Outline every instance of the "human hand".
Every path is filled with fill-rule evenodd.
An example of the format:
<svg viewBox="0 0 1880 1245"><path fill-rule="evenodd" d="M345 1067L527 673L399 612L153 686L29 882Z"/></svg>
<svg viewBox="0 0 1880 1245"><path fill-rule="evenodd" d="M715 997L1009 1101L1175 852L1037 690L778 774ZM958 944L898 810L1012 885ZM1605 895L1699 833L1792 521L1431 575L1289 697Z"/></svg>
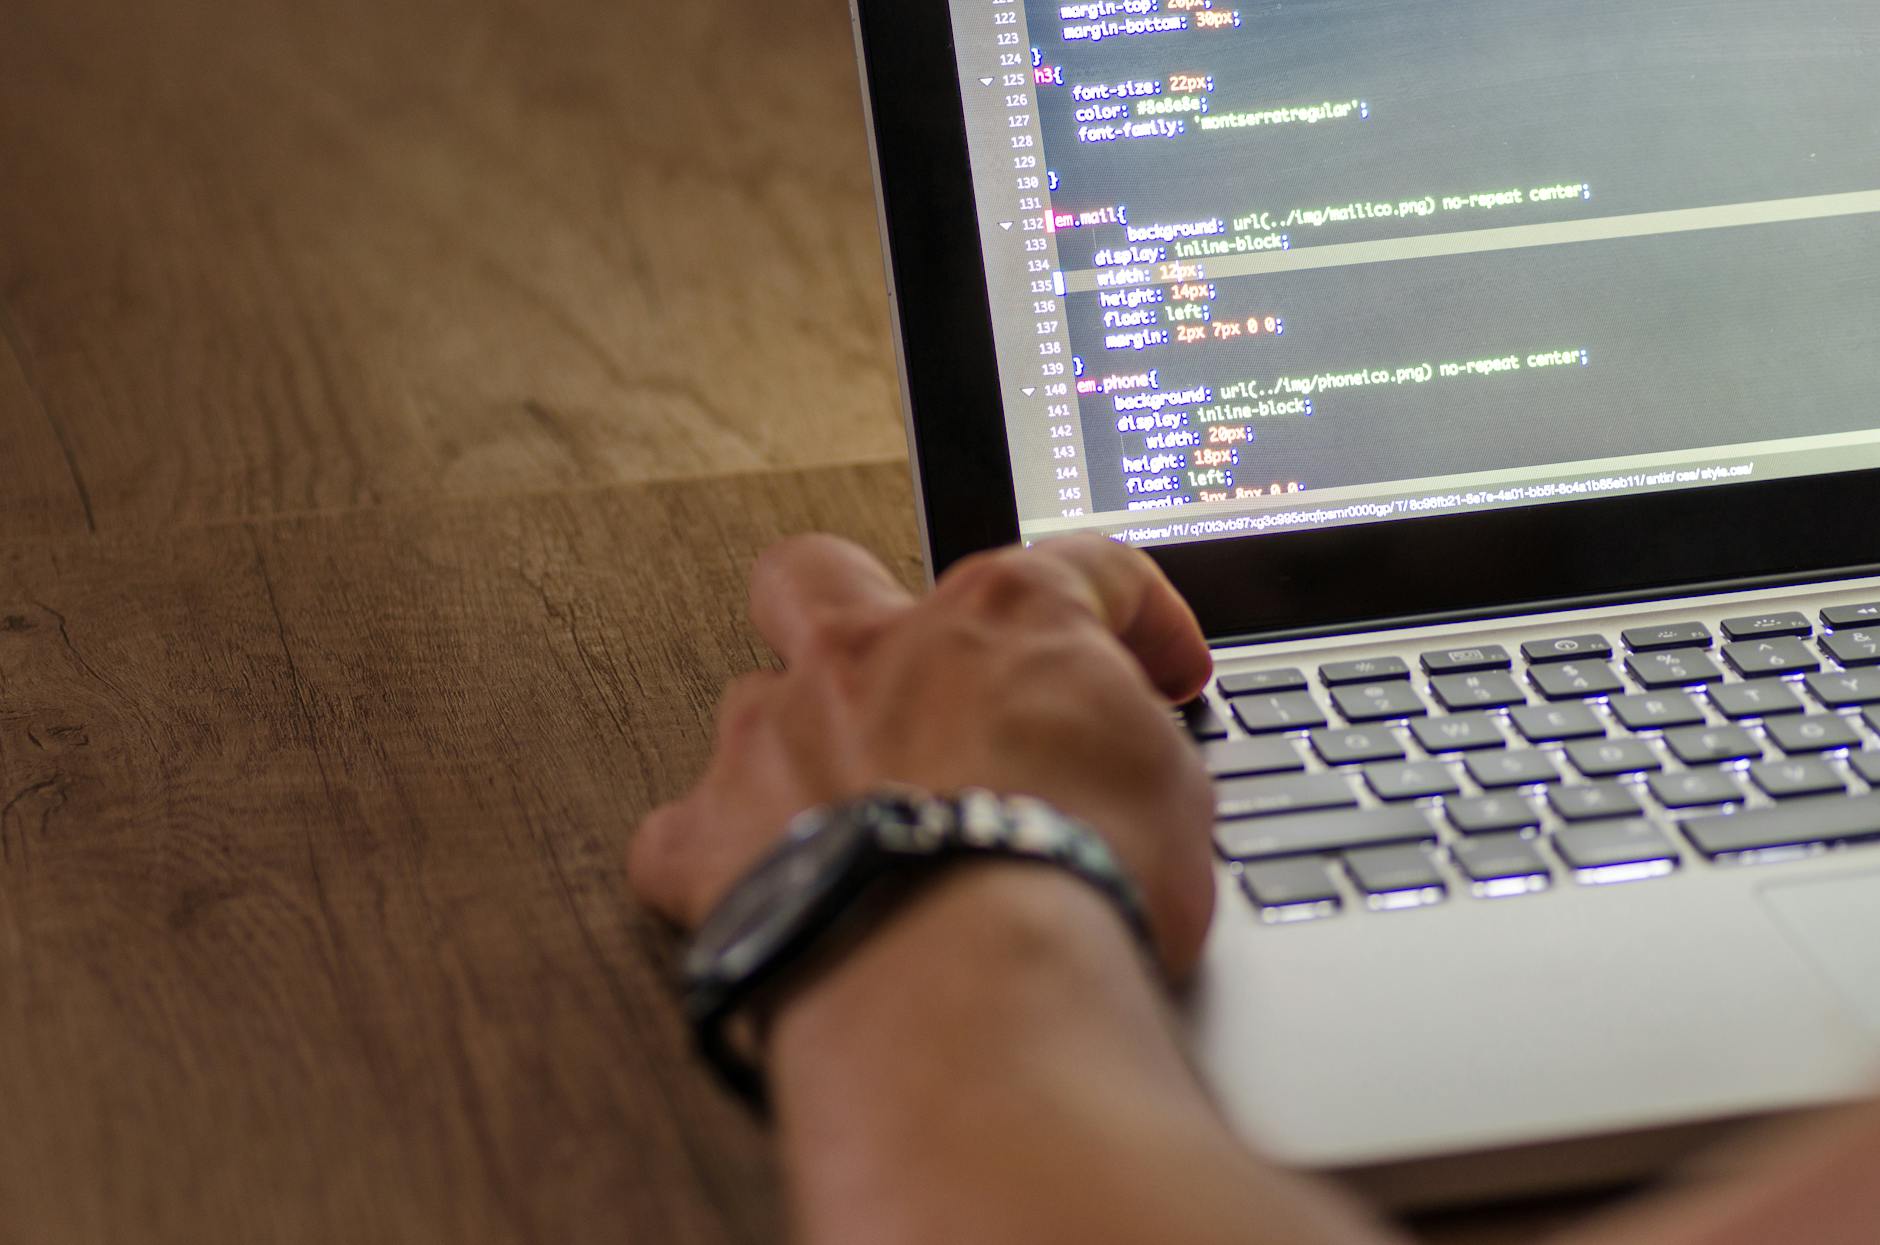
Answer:
<svg viewBox="0 0 1880 1245"><path fill-rule="evenodd" d="M1141 890L1163 965L1179 978L1195 965L1212 911L1212 792L1198 759L1168 709L1200 692L1212 666L1205 640L1185 603L1146 555L1096 536L1078 536L975 556L951 569L927 598L916 602L866 551L833 537L809 536L783 542L758 560L751 589L752 622L787 665L734 681L720 705L715 753L702 780L687 796L650 814L631 849L631 881L650 906L693 928L803 810L902 783L941 794L972 787L1042 798L1102 834Z"/></svg>

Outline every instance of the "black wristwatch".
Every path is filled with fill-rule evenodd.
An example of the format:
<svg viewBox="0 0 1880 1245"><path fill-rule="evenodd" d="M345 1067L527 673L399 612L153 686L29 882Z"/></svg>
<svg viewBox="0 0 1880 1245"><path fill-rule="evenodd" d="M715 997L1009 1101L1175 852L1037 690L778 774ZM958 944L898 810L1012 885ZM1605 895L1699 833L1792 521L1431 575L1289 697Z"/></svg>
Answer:
<svg viewBox="0 0 1880 1245"><path fill-rule="evenodd" d="M783 843L750 872L705 919L684 959L685 1007L700 1050L732 1089L761 1110L766 1104L765 1081L754 1053L731 1039L731 1022L810 958L833 944L836 931L852 936L875 923L915 885L949 862L976 856L1031 860L1064 868L1093 885L1114 903L1146 951L1151 942L1140 896L1105 842L1093 832L1040 800L971 790L951 798L893 791L805 813L793 822Z"/></svg>

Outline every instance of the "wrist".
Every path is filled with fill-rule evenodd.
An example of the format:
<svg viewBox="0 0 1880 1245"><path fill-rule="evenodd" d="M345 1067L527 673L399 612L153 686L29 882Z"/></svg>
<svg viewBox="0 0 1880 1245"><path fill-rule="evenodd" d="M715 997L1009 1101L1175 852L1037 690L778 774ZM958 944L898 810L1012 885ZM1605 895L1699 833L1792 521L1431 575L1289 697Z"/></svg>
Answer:
<svg viewBox="0 0 1880 1245"><path fill-rule="evenodd" d="M860 1242L1037 1239L1037 1234L999 1235L973 1219L1032 1199L1042 1169L1065 1172L1080 1167L1076 1146L1129 1137L1205 1134L1219 1126L1178 1045L1160 979L1111 904L1077 878L1013 861L966 864L940 877L854 951L782 1000L770 1032L769 1065L780 1139L803 1240Z"/></svg>
<svg viewBox="0 0 1880 1245"><path fill-rule="evenodd" d="M794 819L783 841L724 896L696 932L685 958L685 1004L701 1049L732 1087L761 1107L768 1096L757 1050L766 1015L803 983L877 940L883 924L932 891L937 881L974 862L1012 862L1074 878L1089 896L1100 895L1146 955L1153 947L1140 895L1106 842L1089 828L1036 799L970 789L950 798L902 792L884 793L811 810ZM1031 945L1023 936L1057 929L1007 920L994 925L1009 954ZM1013 906L1002 913L1013 918L1027 909Z"/></svg>
<svg viewBox="0 0 1880 1245"><path fill-rule="evenodd" d="M1097 1034L1144 1060L1180 1062L1155 969L1111 902L1070 874L1024 862L991 860L963 863L932 881L865 939L776 999L769 1017L769 1057L784 1113L807 1094L821 1094L832 1075L847 1084L891 1085L897 1094L947 1093L945 1075L986 1073L994 1061L1053 1058L1051 1045Z"/></svg>

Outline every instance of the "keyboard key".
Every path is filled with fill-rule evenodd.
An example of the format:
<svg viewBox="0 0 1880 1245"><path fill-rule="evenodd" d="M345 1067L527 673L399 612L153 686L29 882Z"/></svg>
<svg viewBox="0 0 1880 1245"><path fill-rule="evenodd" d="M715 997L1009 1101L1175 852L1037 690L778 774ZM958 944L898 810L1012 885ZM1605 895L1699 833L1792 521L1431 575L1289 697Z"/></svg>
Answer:
<svg viewBox="0 0 1880 1245"><path fill-rule="evenodd" d="M1431 675L1472 673L1477 672L1510 670L1513 661L1505 649L1497 644L1424 653L1420 656L1420 663L1425 672Z"/></svg>
<svg viewBox="0 0 1880 1245"><path fill-rule="evenodd" d="M1840 672L1811 674L1805 680L1806 686L1816 699L1829 708L1842 708L1880 703L1880 672L1872 669Z"/></svg>
<svg viewBox="0 0 1880 1245"><path fill-rule="evenodd" d="M1220 779L1260 776L1304 771L1305 764L1298 751L1289 740L1275 738L1221 741L1205 745L1202 751L1205 765L1211 778Z"/></svg>
<svg viewBox="0 0 1880 1245"><path fill-rule="evenodd" d="M1205 699L1198 698L1180 707L1179 713L1180 719L1192 738L1201 744L1226 739L1229 734L1227 726L1214 709Z"/></svg>
<svg viewBox="0 0 1880 1245"><path fill-rule="evenodd" d="M1358 800L1349 782L1341 774L1313 774L1307 775L1231 780L1216 785L1217 819L1223 821L1274 816L1293 813L1357 806Z"/></svg>
<svg viewBox="0 0 1880 1245"><path fill-rule="evenodd" d="M1536 750L1513 749L1501 752L1470 753L1464 760L1465 769L1471 779L1486 790L1497 790L1561 781L1559 771L1548 753Z"/></svg>
<svg viewBox="0 0 1880 1245"><path fill-rule="evenodd" d="M1678 691L1657 693L1646 693L1614 697L1610 703L1614 715L1627 729L1635 731L1662 730L1701 724L1706 720L1702 710L1690 696Z"/></svg>
<svg viewBox="0 0 1880 1245"><path fill-rule="evenodd" d="M1340 893L1325 862L1316 858L1306 857L1245 866L1241 873L1241 884L1249 900L1269 914L1290 909L1314 908L1335 909L1341 904Z"/></svg>
<svg viewBox="0 0 1880 1245"><path fill-rule="evenodd" d="M1408 718L1428 714L1428 708L1408 682L1337 687L1332 694L1334 706L1349 722L1360 723Z"/></svg>
<svg viewBox="0 0 1880 1245"><path fill-rule="evenodd" d="M1782 612L1725 619L1720 627L1727 640L1736 641L1781 637L1794 637L1807 638L1814 634L1814 628L1806 616L1798 612Z"/></svg>
<svg viewBox="0 0 1880 1245"><path fill-rule="evenodd" d="M1862 718L1870 730L1880 733L1880 706L1871 706L1862 710Z"/></svg>
<svg viewBox="0 0 1880 1245"><path fill-rule="evenodd" d="M1813 796L1845 793L1847 789L1844 779L1824 761L1812 758L1792 759L1757 762L1750 767L1750 773L1757 786L1770 796L1777 799L1790 799Z"/></svg>
<svg viewBox="0 0 1880 1245"><path fill-rule="evenodd" d="M1712 643L1711 633L1704 624L1697 622L1674 624L1663 624L1626 630L1621 636L1625 644L1633 653L1641 653L1681 649L1708 649Z"/></svg>
<svg viewBox="0 0 1880 1245"><path fill-rule="evenodd" d="M1381 808L1297 815L1234 823L1216 827L1216 847L1227 860L1243 861L1318 854L1354 848L1395 843L1434 842L1436 835L1431 822L1417 805L1403 804Z"/></svg>
<svg viewBox="0 0 1880 1245"><path fill-rule="evenodd" d="M1326 728L1314 732L1311 737L1313 748L1326 763L1333 766L1402 759L1406 756L1405 748L1390 729L1382 727L1350 727L1346 728Z"/></svg>
<svg viewBox="0 0 1880 1245"><path fill-rule="evenodd" d="M1549 801L1557 814L1569 822L1576 822L1618 817L1636 816L1643 812L1643 806L1633 785L1615 782L1552 787L1548 794Z"/></svg>
<svg viewBox="0 0 1880 1245"><path fill-rule="evenodd" d="M1322 682L1329 687L1410 679L1411 669L1404 660L1394 657L1384 657L1332 663L1321 666L1319 672Z"/></svg>
<svg viewBox="0 0 1880 1245"><path fill-rule="evenodd" d="M1606 663L1594 661L1575 661L1533 667L1530 671L1530 680L1548 700L1575 700L1611 695L1625 690L1622 682Z"/></svg>
<svg viewBox="0 0 1880 1245"><path fill-rule="evenodd" d="M1530 663L1539 664L1567 661L1609 658L1612 654L1612 646L1605 636L1594 634L1589 634L1550 640L1528 641L1522 645L1522 654Z"/></svg>
<svg viewBox="0 0 1880 1245"><path fill-rule="evenodd" d="M1880 794L1871 794L1840 800L1809 801L1777 808L1743 811L1727 816L1696 818L1684 822L1684 831L1699 850L1712 857L1741 852L1810 845L1817 843L1840 844L1880 838Z"/></svg>
<svg viewBox="0 0 1880 1245"><path fill-rule="evenodd" d="M1724 681L1724 673L1707 654L1697 650L1683 649L1672 651L1659 651L1633 654L1625 659L1626 668L1634 680L1649 691Z"/></svg>
<svg viewBox="0 0 1880 1245"><path fill-rule="evenodd" d="M1230 702L1232 714L1244 729L1251 734L1268 734L1312 729L1326 725L1328 720L1324 711L1310 695L1303 693L1282 693L1271 695L1258 695L1238 698Z"/></svg>
<svg viewBox="0 0 1880 1245"><path fill-rule="evenodd" d="M1355 885L1361 890L1374 897L1402 896L1404 902L1397 904L1374 904L1374 906L1408 906L1438 901L1446 891L1445 883L1430 853L1422 847L1412 844L1354 850L1346 854L1345 863Z"/></svg>
<svg viewBox="0 0 1880 1245"><path fill-rule="evenodd" d="M1447 800L1445 811L1452 825L1463 834L1472 835L1538 829L1541 824L1540 814L1529 801L1514 795L1492 795L1486 796Z"/></svg>
<svg viewBox="0 0 1880 1245"><path fill-rule="evenodd" d="M1451 711L1502 708L1527 704L1527 698L1521 687L1510 674L1502 672L1439 675L1431 678L1430 687L1439 703Z"/></svg>
<svg viewBox="0 0 1880 1245"><path fill-rule="evenodd" d="M1715 727L1697 726L1677 729L1666 733L1665 743L1680 762L1690 766L1712 765L1737 761L1762 759L1763 751L1760 741L1748 731L1736 726Z"/></svg>
<svg viewBox="0 0 1880 1245"><path fill-rule="evenodd" d="M1722 651L1725 659L1732 668L1745 678L1776 677L1818 671L1822 666L1821 660L1809 646L1797 638L1777 638L1748 641L1726 645Z"/></svg>
<svg viewBox="0 0 1880 1245"><path fill-rule="evenodd" d="M1550 878L1550 870L1531 840L1519 834L1501 834L1475 838L1455 845L1451 851L1452 858L1463 875L1478 885L1478 893L1483 893L1480 884L1526 880L1533 883L1527 887L1494 889L1489 894L1510 895L1544 889Z"/></svg>
<svg viewBox="0 0 1880 1245"><path fill-rule="evenodd" d="M1708 693L1712 705L1727 718L1738 721L1804 712L1805 705L1790 686L1776 681L1752 684L1728 684L1711 686Z"/></svg>
<svg viewBox="0 0 1880 1245"><path fill-rule="evenodd" d="M1681 772L1653 774L1648 781L1649 790L1656 799L1670 809L1683 809L1743 802L1745 797L1742 789L1732 775L1725 771L1713 769L1695 769Z"/></svg>
<svg viewBox="0 0 1880 1245"><path fill-rule="evenodd" d="M1677 850L1665 833L1644 818L1565 827L1553 836L1554 848L1569 866L1582 872L1607 870L1622 866L1664 863L1667 867L1659 872L1669 872L1677 863Z"/></svg>
<svg viewBox="0 0 1880 1245"><path fill-rule="evenodd" d="M1880 603L1870 603L1825 608L1821 612L1821 620L1826 627L1834 630L1864 627L1880 623Z"/></svg>
<svg viewBox="0 0 1880 1245"><path fill-rule="evenodd" d="M1827 654L1843 667L1850 668L1880 665L1880 629L1868 628L1831 633L1823 638L1822 645Z"/></svg>
<svg viewBox="0 0 1880 1245"><path fill-rule="evenodd" d="M1522 736L1531 743L1544 743L1606 736L1607 731L1605 721L1584 703L1564 703L1558 704L1522 706L1511 711L1511 719Z"/></svg>
<svg viewBox="0 0 1880 1245"><path fill-rule="evenodd" d="M1880 751L1867 750L1851 753L1848 758L1850 766L1857 775L1871 786L1880 786Z"/></svg>
<svg viewBox="0 0 1880 1245"><path fill-rule="evenodd" d="M1230 698L1264 693L1269 694L1307 690L1308 682L1303 670L1287 668L1234 674L1223 674L1217 678L1217 687L1222 695Z"/></svg>
<svg viewBox="0 0 1880 1245"><path fill-rule="evenodd" d="M1836 714L1816 714L1800 717L1779 718L1766 723L1765 729L1770 739L1787 754L1805 754L1860 747L1864 740L1852 722Z"/></svg>
<svg viewBox="0 0 1880 1245"><path fill-rule="evenodd" d="M1421 718L1412 722L1410 729L1419 746L1431 753L1462 752L1505 747L1507 741L1493 717L1485 713L1466 713L1453 715Z"/></svg>
<svg viewBox="0 0 1880 1245"><path fill-rule="evenodd" d="M1371 765L1364 772L1367 783L1380 799L1392 802L1461 794L1460 783L1445 764L1433 761Z"/></svg>
<svg viewBox="0 0 1880 1245"><path fill-rule="evenodd" d="M1655 749L1645 740L1620 738L1576 741L1566 744L1565 752L1571 763L1588 778L1604 778L1663 769L1663 761Z"/></svg>

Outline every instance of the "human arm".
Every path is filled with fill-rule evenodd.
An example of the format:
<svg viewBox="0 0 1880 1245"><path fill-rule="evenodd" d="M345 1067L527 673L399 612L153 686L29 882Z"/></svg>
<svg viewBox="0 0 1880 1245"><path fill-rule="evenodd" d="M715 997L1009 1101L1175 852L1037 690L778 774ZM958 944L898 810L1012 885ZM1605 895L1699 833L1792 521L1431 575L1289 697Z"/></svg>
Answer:
<svg viewBox="0 0 1880 1245"><path fill-rule="evenodd" d="M1159 983L1103 900L1076 880L1030 864L980 864L947 875L831 967L785 997L772 1017L768 1060L799 1236L812 1245L1041 1242L1370 1243L1390 1235L1336 1188L1285 1173L1243 1148L1222 1124L1182 1058ZM789 544L759 564L753 616L788 668L742 681L726 698L713 765L694 793L648 820L635 843L634 880L644 897L683 925L694 925L798 811L899 782L944 792L970 786L1041 796L1102 832L1145 892L1163 974L1179 980L1194 964L1211 910L1210 798L1205 777L1167 710L1205 681L1208 654L1184 606L1141 554L1085 539L971 561L917 603L854 547L815 539ZM1880 1114L1760 1156L1727 1179L1578 1232L1574 1245L1688 1245L1880 1239L1880 1161Z"/></svg>
<svg viewBox="0 0 1880 1245"><path fill-rule="evenodd" d="M814 537L776 550L759 565L753 589L753 619L788 666L735 684L720 712L718 754L700 787L642 827L632 864L640 892L683 925L694 925L797 811L899 782L943 793L970 786L1041 797L1102 832L1144 892L1162 969L1148 965L1108 902L1078 880L1032 864L984 863L953 869L777 1009L767 1054L780 1140L801 1237L817 1245L947 1242L1310 1242L1380 1239L1361 1214L1329 1189L1260 1164L1225 1128L1192 1075L1173 1032L1160 974L1183 976L1197 957L1212 906L1210 787L1167 705L1196 693L1210 669L1208 651L1188 611L1143 555L1088 538L968 562L917 603L854 548Z"/></svg>

